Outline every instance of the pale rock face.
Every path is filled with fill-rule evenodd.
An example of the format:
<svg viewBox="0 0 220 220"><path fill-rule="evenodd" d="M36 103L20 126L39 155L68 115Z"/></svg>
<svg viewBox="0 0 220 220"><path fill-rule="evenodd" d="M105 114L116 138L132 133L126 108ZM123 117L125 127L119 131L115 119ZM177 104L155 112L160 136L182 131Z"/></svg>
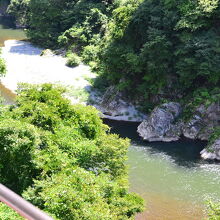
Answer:
<svg viewBox="0 0 220 220"><path fill-rule="evenodd" d="M199 106L196 110L193 116L183 127L183 135L188 138L193 139L208 140L214 128L220 125L220 108L219 103L213 103L207 108L203 105Z"/></svg>
<svg viewBox="0 0 220 220"><path fill-rule="evenodd" d="M179 103L171 102L167 103L155 108L147 120L143 121L138 127L138 132L141 137L146 140L151 141L163 141L167 142L174 141L178 140L181 134L181 123L175 123L176 119L178 118L181 113L182 109Z"/></svg>
<svg viewBox="0 0 220 220"><path fill-rule="evenodd" d="M145 115L138 111L136 107L132 104L128 102L123 99L121 94L114 86L110 86L106 91L100 101L100 102L95 104L94 106L103 113L103 117L105 118L117 120L128 121L134 121L139 122L143 121L146 117Z"/></svg>
<svg viewBox="0 0 220 220"><path fill-rule="evenodd" d="M174 102L170 102L155 108L152 112L149 117L140 124L138 128L138 132L142 138L148 141L163 141L167 142L171 141L175 141L179 139L181 135L191 139L208 140L213 132L220 124L220 107L218 102L214 103L207 107L204 105L200 105L195 111L191 119L187 122L178 122L177 119L181 113L181 109L180 104ZM201 157L205 159L220 160L220 139L217 139L212 145L204 149L201 153Z"/></svg>
<svg viewBox="0 0 220 220"><path fill-rule="evenodd" d="M46 56L51 57L49 56L54 56L54 55L53 51L49 49L45 49L44 51L43 49L40 55L41 56Z"/></svg>
<svg viewBox="0 0 220 220"><path fill-rule="evenodd" d="M184 126L183 127L183 135L188 138L192 139L196 139L199 133L203 126L202 122L202 118L201 117L197 115L193 115L192 119Z"/></svg>
<svg viewBox="0 0 220 220"><path fill-rule="evenodd" d="M201 151L200 153L202 158L205 159L216 160L220 160L220 138L216 140L211 146L206 149L206 148Z"/></svg>

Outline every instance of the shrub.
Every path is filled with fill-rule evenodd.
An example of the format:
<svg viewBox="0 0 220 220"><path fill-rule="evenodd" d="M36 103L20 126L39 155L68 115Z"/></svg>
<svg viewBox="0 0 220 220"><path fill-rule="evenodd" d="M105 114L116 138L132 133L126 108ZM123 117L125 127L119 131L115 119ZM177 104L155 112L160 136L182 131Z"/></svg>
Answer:
<svg viewBox="0 0 220 220"><path fill-rule="evenodd" d="M91 45L87 45L89 46L84 47L82 55L83 61L88 64L89 64L90 61L94 61L97 60L98 53L100 49L99 46Z"/></svg>
<svg viewBox="0 0 220 220"><path fill-rule="evenodd" d="M71 67L75 67L79 65L81 61L80 57L76 54L74 53L70 53L72 54L67 55L67 64L66 62L67 66Z"/></svg>
<svg viewBox="0 0 220 220"><path fill-rule="evenodd" d="M13 190L19 193L21 192L29 186L37 175L37 171L33 162L33 153L35 149L39 148L41 143L39 134L36 128L29 124L10 119L0 121L0 140L1 138L0 147L0 176L1 182Z"/></svg>
<svg viewBox="0 0 220 220"><path fill-rule="evenodd" d="M208 203L208 209L209 207L208 212L208 220L219 220L220 218L220 203L214 203L210 201Z"/></svg>
<svg viewBox="0 0 220 220"><path fill-rule="evenodd" d="M132 194L128 194L126 188L119 183L111 181L111 180L108 176L103 174L98 176L81 168L73 167L70 169L66 169L44 180L36 181L34 187L29 189L25 194L25 197L34 201L38 198L37 205L41 204L42 206L47 212L52 213L59 219L71 220L74 219L78 220L83 219L94 220L98 219L102 220L111 219L132 219L135 213L142 210L143 200Z"/></svg>
<svg viewBox="0 0 220 220"><path fill-rule="evenodd" d="M143 206L143 200L134 194L128 193L127 178L127 171L125 163L128 144L128 140L121 139L116 135L108 134L108 127L104 125L98 115L98 111L93 108L80 105L71 105L69 101L61 96L65 91L63 88L49 84L31 86L29 85L23 85L18 92L17 105L6 107L1 109L0 135L1 140L0 147L0 177L2 182L17 192L23 195L31 202L45 211L50 213L55 219L110 219L133 219L135 214L141 211Z"/></svg>
<svg viewBox="0 0 220 220"><path fill-rule="evenodd" d="M1 202L0 203L0 219L3 220L12 220L16 219L17 220L24 220L24 218L23 218L13 210L9 207Z"/></svg>
<svg viewBox="0 0 220 220"><path fill-rule="evenodd" d="M1 58L1 54L2 52L0 47L0 76L4 76L6 73L6 65L4 59Z"/></svg>

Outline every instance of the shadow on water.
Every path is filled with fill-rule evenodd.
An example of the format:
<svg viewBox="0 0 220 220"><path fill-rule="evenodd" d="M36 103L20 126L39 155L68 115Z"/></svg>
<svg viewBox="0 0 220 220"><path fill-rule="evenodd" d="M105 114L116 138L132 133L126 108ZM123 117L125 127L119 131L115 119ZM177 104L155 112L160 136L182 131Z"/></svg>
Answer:
<svg viewBox="0 0 220 220"><path fill-rule="evenodd" d="M139 136L137 132L137 128L140 123L132 122L115 121L106 119L104 119L104 123L105 123L111 127L111 133L115 133L120 135L120 137L127 138L131 139L131 145L134 146L146 148L148 153L154 155L159 153L163 153L171 157L175 164L179 166L183 166L186 168L190 168L195 167L204 163L209 163L209 162L201 160L200 155L200 151L206 146L207 142L201 141L196 141L183 138L179 141L175 142L151 142L145 141Z"/></svg>
<svg viewBox="0 0 220 220"><path fill-rule="evenodd" d="M9 16L0 16L0 24L1 28L6 29L15 29L16 27L14 18Z"/></svg>

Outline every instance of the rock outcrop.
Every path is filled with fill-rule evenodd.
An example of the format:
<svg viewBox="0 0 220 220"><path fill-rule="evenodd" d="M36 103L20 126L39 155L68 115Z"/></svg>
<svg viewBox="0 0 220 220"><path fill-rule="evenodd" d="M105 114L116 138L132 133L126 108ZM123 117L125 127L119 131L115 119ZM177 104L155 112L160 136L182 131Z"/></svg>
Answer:
<svg viewBox="0 0 220 220"><path fill-rule="evenodd" d="M204 105L200 105L193 114L192 118L187 122L185 124L183 127L183 135L188 138L193 139L208 140L214 129L216 127L220 125L220 108L219 103L212 103L211 105L207 107Z"/></svg>
<svg viewBox="0 0 220 220"><path fill-rule="evenodd" d="M175 141L179 139L181 134L181 123L176 123L177 118L180 116L182 110L180 105L181 104L173 102L169 102L171 103L167 103L155 108L147 120L143 121L138 127L138 132L143 139L150 141L164 141L166 142Z"/></svg>
<svg viewBox="0 0 220 220"><path fill-rule="evenodd" d="M182 110L179 103L171 102L155 108L150 115L148 119L143 121L138 127L138 132L143 139L150 141L165 141L163 142L175 141L179 139L181 135L185 136L186 138L202 140L208 140L216 128L220 127L220 107L218 102L213 103L208 106L206 106L203 104L198 107L193 113L191 119L186 122L181 122L178 118L181 114ZM213 159L220 160L220 139L217 139L214 143L202 151L201 152L202 158L207 159Z"/></svg>
<svg viewBox="0 0 220 220"><path fill-rule="evenodd" d="M48 49L45 49L44 51L43 49L40 55L40 56L44 56L48 57L53 56L55 55L52 50Z"/></svg>
<svg viewBox="0 0 220 220"><path fill-rule="evenodd" d="M204 149L200 152L202 158L205 159L216 160L220 160L220 138L216 140L215 141L211 146L210 146Z"/></svg>
<svg viewBox="0 0 220 220"><path fill-rule="evenodd" d="M105 118L114 119L114 120L133 121L140 122L144 120L146 116L140 112L130 103L122 98L123 97L121 93L113 86L110 86L106 91L99 102L99 103L95 102L94 106L103 113Z"/></svg>

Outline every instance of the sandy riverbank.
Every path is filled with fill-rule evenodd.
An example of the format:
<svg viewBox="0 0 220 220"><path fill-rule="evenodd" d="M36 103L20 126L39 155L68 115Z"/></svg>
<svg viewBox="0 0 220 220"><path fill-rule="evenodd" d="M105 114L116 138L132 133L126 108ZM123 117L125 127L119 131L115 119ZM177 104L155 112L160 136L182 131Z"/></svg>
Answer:
<svg viewBox="0 0 220 220"><path fill-rule="evenodd" d="M40 56L43 49L33 46L29 42L25 41L11 40L7 40L2 50L2 57L5 59L7 67L7 72L6 76L1 78L1 82L4 87L10 91L15 94L19 86L19 83L26 83L35 84L50 83L62 85L71 89L68 94L68 98L74 103L78 102L82 103L86 103L86 98L90 97L95 107L104 112L106 111L100 106L101 98L93 91L91 91L91 85L87 79L97 76L89 70L91 69L87 66L82 64L75 68L71 68L66 66L66 60L64 57L56 55L46 56ZM120 111L122 114L115 116L106 115L105 117L116 120L133 121L141 121L143 118L141 114L131 105L127 105L126 108L121 108ZM87 96L83 101L82 96Z"/></svg>
<svg viewBox="0 0 220 220"><path fill-rule="evenodd" d="M65 86L73 86L79 88L83 88L89 85L88 81L87 81L81 76L94 77L92 73L91 73L88 66L80 65L75 68L70 68L65 65L66 59L60 56L40 56L42 49L33 46L29 43L24 41L9 40L5 42L5 46L2 51L2 55L6 62L7 68L7 75L0 80L9 90L16 91L20 82L27 83L35 84L48 83L58 83Z"/></svg>

